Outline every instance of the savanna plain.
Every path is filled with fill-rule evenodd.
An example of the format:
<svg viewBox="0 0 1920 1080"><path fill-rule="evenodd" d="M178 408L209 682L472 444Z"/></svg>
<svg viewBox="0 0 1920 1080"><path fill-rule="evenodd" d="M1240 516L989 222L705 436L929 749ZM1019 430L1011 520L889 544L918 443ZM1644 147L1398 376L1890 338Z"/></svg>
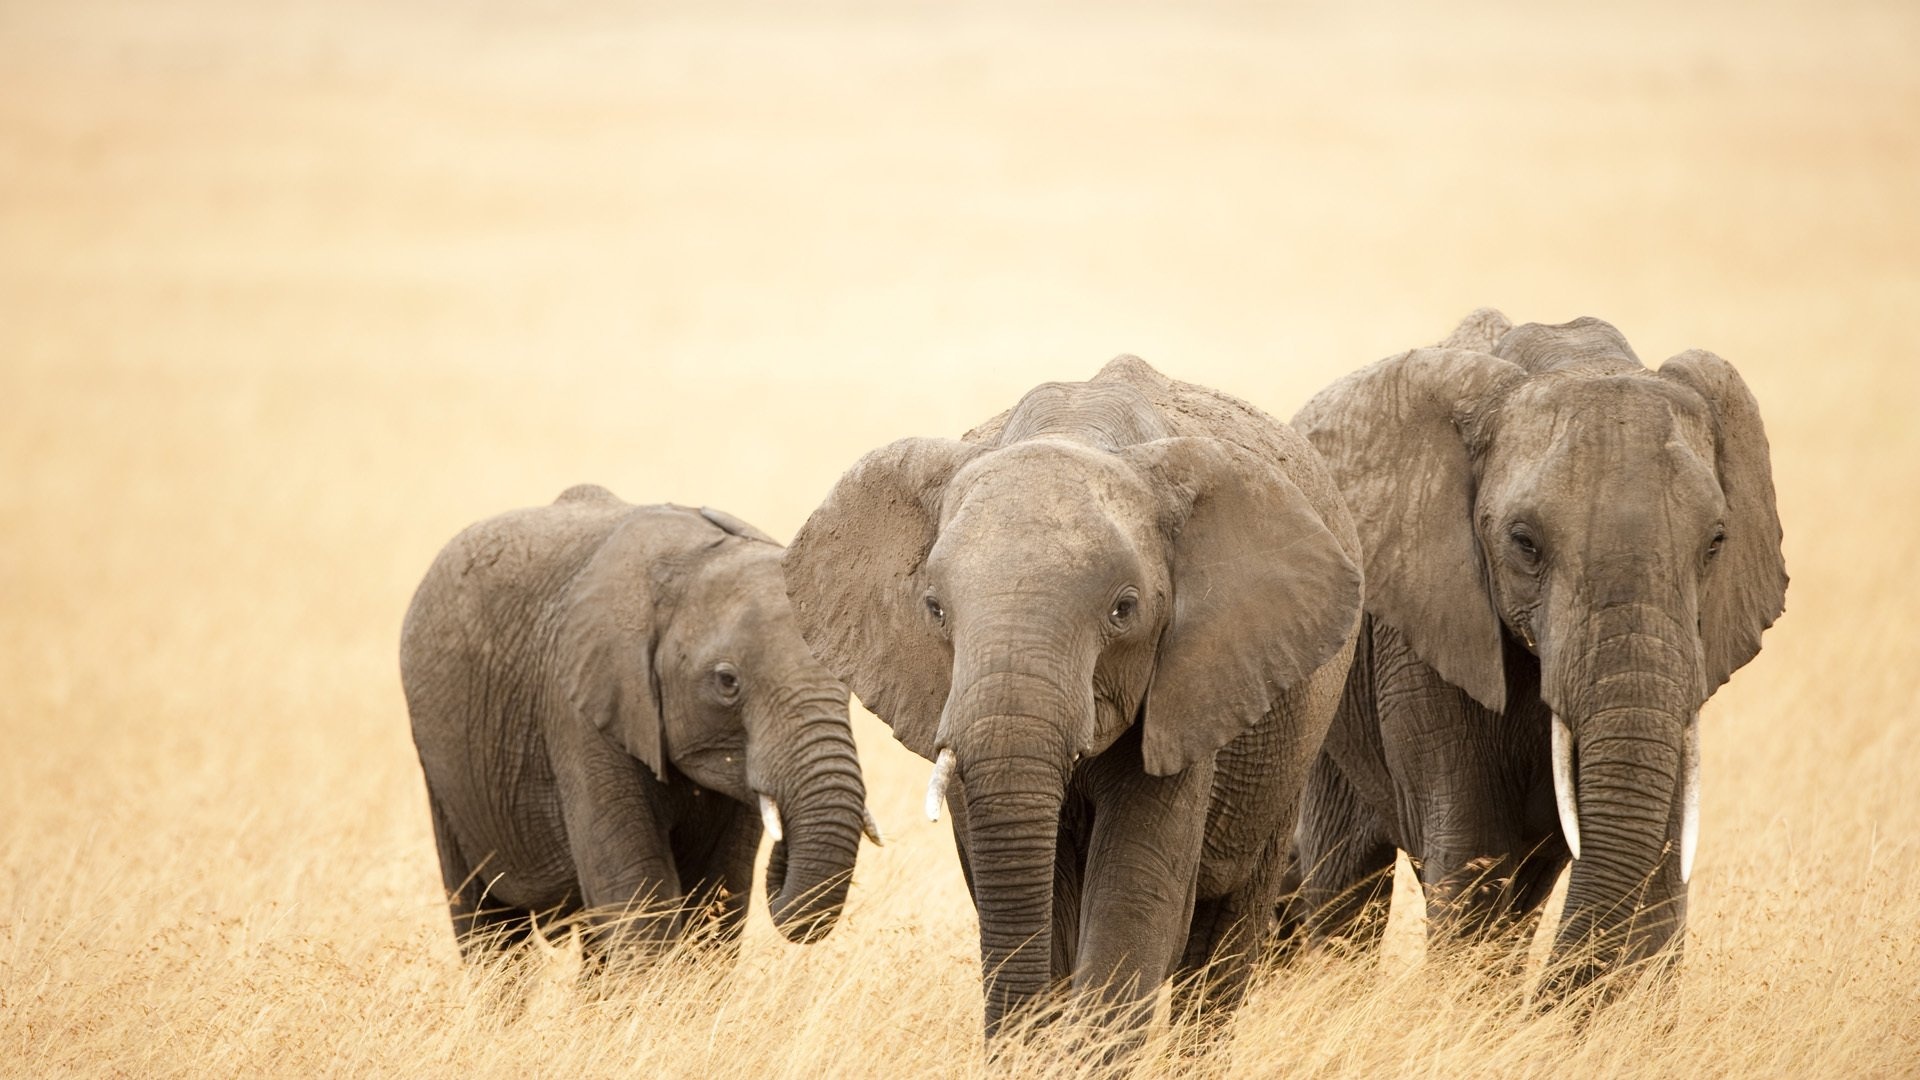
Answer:
<svg viewBox="0 0 1920 1080"><path fill-rule="evenodd" d="M1288 416L1319 387L1358 365L1438 338L1483 303L1522 321L1605 316L1652 362L1699 345L1738 365L1767 417L1791 580L1785 617L1705 713L1703 838L1680 973L1577 1026L1564 1011L1535 1016L1483 952L1428 952L1405 866L1385 950L1270 970L1215 1045L1163 1021L1137 1060L1143 1072L1186 1076L1575 1075L1902 1076L1920 1069L1920 366L1913 361L1920 267L1920 13L1912 3L1529 5L795 5L320 3L0 4L0 1073L23 1075L631 1075L764 1077L1068 1075L1094 1066L1050 1047L990 1066L982 1050L975 928L946 827L920 815L927 766L856 709L856 732L885 848L864 847L845 920L818 946L786 944L756 905L737 969L685 960L587 992L563 934L512 966L463 970L453 946L394 658L401 612L435 550L467 522L595 480L634 502L713 503L786 538L858 454L905 434L958 434L1045 379L1083 379L1120 351Z"/></svg>

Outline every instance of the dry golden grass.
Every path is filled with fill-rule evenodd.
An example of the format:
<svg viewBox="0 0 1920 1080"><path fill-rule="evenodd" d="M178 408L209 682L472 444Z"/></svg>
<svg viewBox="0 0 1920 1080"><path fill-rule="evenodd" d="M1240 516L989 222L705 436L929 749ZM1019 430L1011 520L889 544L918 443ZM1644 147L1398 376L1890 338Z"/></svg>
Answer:
<svg viewBox="0 0 1920 1080"><path fill-rule="evenodd" d="M1222 1044L1200 1057L1162 1028L1141 1061L1177 1075L1909 1075L1920 1058L1920 677L1915 662L1920 473L1912 315L1920 309L1920 10L1909 3L1601 6L1557 15L1492 3L1450 13L1301 6L865 9L465 5L13 3L0 10L0 1003L0 1071L17 1074L919 1076L983 1074L973 926L945 829L918 818L926 769L865 715L856 720L876 811L895 839L863 854L846 922L819 947L785 945L757 911L736 972L677 963L590 1000L568 981L565 942L520 974L463 971L451 942L393 659L402 608L434 550L467 521L595 479L634 501L712 502L786 535L859 452L906 433L958 433L1043 378L1082 377L1122 350L1285 414L1345 369L1443 334L1466 309L1492 302L1519 319L1612 318L1651 360L1702 344L1738 363L1768 415L1793 582L1785 620L1708 711L1703 842L1684 969L1669 995L1638 994L1577 1035L1560 1016L1528 1019L1474 957L1423 962L1417 913L1404 903L1380 959L1315 961L1265 980ZM1009 1075L1067 1073L1044 1055L1010 1063Z"/></svg>

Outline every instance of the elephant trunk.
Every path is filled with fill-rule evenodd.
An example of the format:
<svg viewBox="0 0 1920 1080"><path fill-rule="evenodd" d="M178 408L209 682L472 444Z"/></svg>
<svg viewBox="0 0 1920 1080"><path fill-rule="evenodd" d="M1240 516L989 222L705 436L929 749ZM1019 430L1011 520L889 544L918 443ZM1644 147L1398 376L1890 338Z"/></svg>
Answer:
<svg viewBox="0 0 1920 1080"><path fill-rule="evenodd" d="M1053 979L1053 917L1057 851L1066 788L1077 754L1091 731L1094 707L1092 680L1095 653L1076 634L1035 615L1036 597L1011 592L998 605L987 603L955 632L953 679L939 729L937 750L951 750L964 811L962 845L978 917L987 1036L992 1039L1015 1017L1039 1006Z"/></svg>
<svg viewBox="0 0 1920 1080"><path fill-rule="evenodd" d="M772 770L771 804L762 800L762 814L770 814L780 831L768 863L766 885L770 915L776 926L789 941L811 943L831 932L844 905L862 834L865 802L864 786L847 720L843 698L830 707L800 710L781 723L784 761Z"/></svg>
<svg viewBox="0 0 1920 1080"><path fill-rule="evenodd" d="M1554 673L1563 692L1556 694L1556 779L1568 845L1577 851L1554 951L1560 990L1578 989L1601 973L1655 955L1679 934L1684 922L1685 893L1680 840L1688 799L1698 797L1688 778L1690 728L1701 701L1698 651L1672 615L1644 604L1620 604L1597 613L1591 647L1576 651L1579 660ZM1565 790L1569 770L1573 791Z"/></svg>
<svg viewBox="0 0 1920 1080"><path fill-rule="evenodd" d="M1066 778L1064 763L1046 756L1019 752L968 751L961 749L959 769L967 806L969 864L978 912L987 1035L994 1036L1012 1013L1044 995L1051 981L1051 934L1059 821ZM980 728L1036 722L1030 717L991 717L979 721Z"/></svg>

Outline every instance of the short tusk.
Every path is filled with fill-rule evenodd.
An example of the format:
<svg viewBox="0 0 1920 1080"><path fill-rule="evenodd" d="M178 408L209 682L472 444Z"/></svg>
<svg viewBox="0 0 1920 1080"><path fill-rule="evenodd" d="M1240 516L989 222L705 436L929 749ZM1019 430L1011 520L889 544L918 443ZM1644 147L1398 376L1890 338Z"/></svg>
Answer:
<svg viewBox="0 0 1920 1080"><path fill-rule="evenodd" d="M1555 713L1552 717L1551 743L1553 779L1558 816L1569 849L1574 859L1580 859L1581 846L1576 785L1573 758L1573 738L1569 725Z"/></svg>
<svg viewBox="0 0 1920 1080"><path fill-rule="evenodd" d="M884 836L869 807L862 806L863 830L866 837L877 846L884 846Z"/></svg>
<svg viewBox="0 0 1920 1080"><path fill-rule="evenodd" d="M763 824L768 835L776 843L784 841L784 834L778 805L771 796L762 793L759 797L759 803Z"/></svg>
<svg viewBox="0 0 1920 1080"><path fill-rule="evenodd" d="M951 748L943 748L938 753L928 787L925 804L925 810L929 821L938 822L940 818L940 808L944 800L946 787L955 764L955 756Z"/></svg>
<svg viewBox="0 0 1920 1080"><path fill-rule="evenodd" d="M1683 814L1681 834L1681 877L1683 885L1689 880L1698 846L1700 797L1700 754L1699 721L1697 712L1688 721L1685 728L1682 755L1682 800Z"/></svg>

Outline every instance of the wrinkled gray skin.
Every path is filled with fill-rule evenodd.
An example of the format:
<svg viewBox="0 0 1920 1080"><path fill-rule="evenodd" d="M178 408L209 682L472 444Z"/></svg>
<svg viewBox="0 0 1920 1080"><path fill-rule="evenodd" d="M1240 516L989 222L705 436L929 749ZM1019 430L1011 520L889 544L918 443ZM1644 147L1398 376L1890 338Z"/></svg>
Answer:
<svg viewBox="0 0 1920 1080"><path fill-rule="evenodd" d="M509 512L467 528L441 552L415 594L402 633L401 668L456 934L466 957L525 938L531 911L546 918L587 911L595 957L634 956L699 927L733 949L750 898L752 865L763 828L757 796L771 795L783 812L785 841L774 846L767 883L772 920L791 941L813 941L831 930L844 900L862 829L864 790L849 725L847 689L813 658L795 627L780 570L781 547L757 530L719 511L626 504L598 486L582 484L547 506Z"/></svg>
<svg viewBox="0 0 1920 1080"><path fill-rule="evenodd" d="M951 748L958 764L945 798L979 920L987 1034L1070 980L1074 1004L1123 1025L1144 1022L1161 981L1217 961L1208 985L1182 978L1183 1002L1237 1005L1251 954L1269 928L1305 769L1332 716L1359 624L1358 538L1323 467L1299 435L1237 399L1164 377L1136 357L1120 357L1087 383L1047 383L962 440L908 438L870 453L848 471L796 537L786 559L789 592L808 642L910 749L931 760Z"/></svg>
<svg viewBox="0 0 1920 1080"><path fill-rule="evenodd" d="M1624 963L1677 954L1687 897L1680 871L1685 733L1708 696L1759 650L1761 633L1782 612L1786 583L1766 439L1756 403L1731 365L1708 352L1687 351L1648 371L1613 326L1595 319L1513 328L1497 311L1473 313L1442 347L1416 350L1363 369L1321 392L1293 421L1327 460L1352 510L1367 552L1367 623L1339 712L1304 798L1297 859L1308 880L1292 915L1313 937L1377 938L1396 847L1409 853L1425 888L1433 934L1522 930L1571 856L1556 810L1549 728L1556 712L1570 728L1580 844L1557 937L1549 1001Z"/></svg>

